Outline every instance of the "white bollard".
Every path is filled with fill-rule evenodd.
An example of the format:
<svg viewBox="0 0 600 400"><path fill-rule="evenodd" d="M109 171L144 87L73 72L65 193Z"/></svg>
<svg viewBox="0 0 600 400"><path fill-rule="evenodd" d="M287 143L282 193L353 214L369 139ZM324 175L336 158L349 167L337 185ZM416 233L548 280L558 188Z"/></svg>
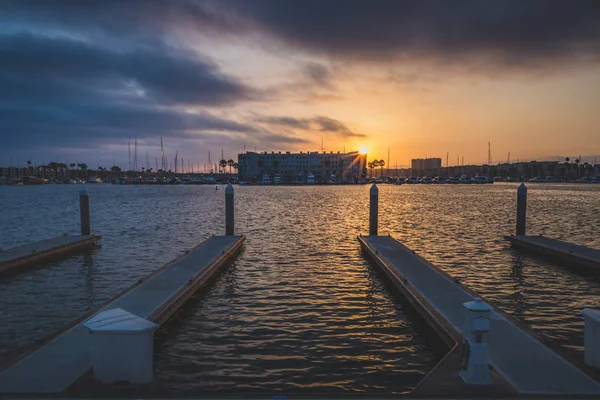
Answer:
<svg viewBox="0 0 600 400"><path fill-rule="evenodd" d="M600 368L600 309L585 308L582 312L585 321L584 334L584 360L586 365L596 368Z"/></svg>
<svg viewBox="0 0 600 400"><path fill-rule="evenodd" d="M118 308L99 313L84 323L92 335L91 346L91 360L95 379L106 384L111 384L119 382L127 382L135 384L147 383L152 380L153 372L153 333L158 328L157 324Z"/></svg>
<svg viewBox="0 0 600 400"><path fill-rule="evenodd" d="M465 317L465 331L464 335L465 341L465 351L463 359L463 365L460 374L465 383L477 385L486 385L491 383L489 370L488 351L487 346L490 327L490 315L493 308L485 303L479 298L475 298L474 301L462 303L466 310Z"/></svg>

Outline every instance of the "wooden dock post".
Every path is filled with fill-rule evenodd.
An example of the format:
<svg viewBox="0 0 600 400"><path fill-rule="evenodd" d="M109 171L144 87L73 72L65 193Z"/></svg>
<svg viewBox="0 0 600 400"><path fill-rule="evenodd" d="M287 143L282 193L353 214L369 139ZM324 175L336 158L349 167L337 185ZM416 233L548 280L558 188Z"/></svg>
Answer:
<svg viewBox="0 0 600 400"><path fill-rule="evenodd" d="M233 187L231 183L226 186L225 193L225 202L226 226L225 231L226 229L226 235L234 235L234 192Z"/></svg>
<svg viewBox="0 0 600 400"><path fill-rule="evenodd" d="M91 235L90 219L89 198L89 194L88 190L84 187L84 188L80 190L80 209L81 231L81 235Z"/></svg>
<svg viewBox="0 0 600 400"><path fill-rule="evenodd" d="M378 187L374 183L370 189L370 204L369 227L369 236L377 236L378 232Z"/></svg>
<svg viewBox="0 0 600 400"><path fill-rule="evenodd" d="M527 192L527 187L522 182L517 191L517 214L516 235L525 235L526 227L526 214Z"/></svg>

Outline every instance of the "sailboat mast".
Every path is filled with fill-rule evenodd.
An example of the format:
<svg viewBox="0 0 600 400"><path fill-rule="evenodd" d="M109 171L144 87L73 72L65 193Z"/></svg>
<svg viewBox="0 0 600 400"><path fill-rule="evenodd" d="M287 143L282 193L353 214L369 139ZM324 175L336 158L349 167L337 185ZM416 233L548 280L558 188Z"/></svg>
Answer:
<svg viewBox="0 0 600 400"><path fill-rule="evenodd" d="M137 171L137 137L135 137L134 146L134 171Z"/></svg>
<svg viewBox="0 0 600 400"><path fill-rule="evenodd" d="M389 177L390 163L390 148L388 148L387 166L388 174L387 174Z"/></svg>
<svg viewBox="0 0 600 400"><path fill-rule="evenodd" d="M163 171L165 170L167 166L166 165L164 151L163 143L163 139L161 136L161 167Z"/></svg>

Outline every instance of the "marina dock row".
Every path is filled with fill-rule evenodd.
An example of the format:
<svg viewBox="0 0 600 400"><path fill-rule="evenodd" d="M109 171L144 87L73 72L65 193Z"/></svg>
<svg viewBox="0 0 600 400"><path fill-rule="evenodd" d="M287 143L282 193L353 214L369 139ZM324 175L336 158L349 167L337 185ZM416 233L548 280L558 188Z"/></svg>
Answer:
<svg viewBox="0 0 600 400"><path fill-rule="evenodd" d="M90 204L89 193L84 186L80 191L79 199L80 213L81 235L64 235L21 246L6 250L0 250L0 274L8 272L15 272L20 268L38 264L53 257L63 256L86 247L93 247L102 236L91 234L90 215Z"/></svg>
<svg viewBox="0 0 600 400"><path fill-rule="evenodd" d="M578 245L551 238L541 236L519 235L507 236L506 239L509 240L513 247L521 248L544 257L550 258L554 261L558 261L570 266L591 270L600 271L600 251L586 246Z"/></svg>
<svg viewBox="0 0 600 400"><path fill-rule="evenodd" d="M25 245L6 250L0 250L0 273L12 272L21 267L38 263L49 259L50 258L70 253L79 249L89 247L93 247L100 236L96 235L64 235Z"/></svg>
<svg viewBox="0 0 600 400"><path fill-rule="evenodd" d="M526 235L527 207L527 187L522 183L517 190L517 208L516 235L512 236L505 236L506 240L510 241L513 247L523 249L544 257L549 258L556 262L561 262L568 266L581 268L598 272L600 271L600 250L555 239L545 237L541 235L536 236Z"/></svg>
<svg viewBox="0 0 600 400"><path fill-rule="evenodd" d="M0 393L61 393L67 389L90 369L90 333L82 323L102 311L119 308L160 325L181 306L195 291L215 274L221 266L234 256L245 240L244 236L227 235L212 237L180 257L163 266L152 274L118 295L96 310L86 315L42 345L22 356L0 373Z"/></svg>
<svg viewBox="0 0 600 400"><path fill-rule="evenodd" d="M503 378L520 394L549 394L558 395L591 394L600 395L600 384L595 380L543 344L512 321L510 317L494 309L491 313L489 335L489 363L499 375ZM363 248L388 274L410 300L421 303L423 308L430 311L428 321L442 336L458 338L466 334L465 327L465 310L462 303L474 301L476 296L464 288L440 270L391 237L381 236L362 236L357 239ZM456 376L461 367L456 366Z"/></svg>
<svg viewBox="0 0 600 400"><path fill-rule="evenodd" d="M483 302L479 296L390 236L378 236L378 190L375 184L370 189L369 236L358 236L362 248L385 273L408 301L451 350L419 384L411 394L418 396L464 397L477 396L489 398L529 395L591 395L600 396L600 383L590 374L542 343L535 334L498 308ZM244 236L234 235L234 202L232 185L225 189L225 236L214 236L165 265L27 352L22 354L0 371L0 394L34 395L39 394L53 395L69 393L69 389L85 381L85 377L92 367L91 347L95 333L85 324L95 318L104 325L104 312L115 313L112 319L119 319L125 311L136 319L155 326L162 324L224 265L235 256L245 240ZM524 208L521 206L517 224L517 237L524 241ZM89 214L82 211L82 232L89 232ZM113 361L123 362L117 357L109 354ZM98 363L94 360L94 374L98 371ZM152 360L150 355L148 362L150 373ZM586 343L589 336L586 324ZM152 349L151 336L148 348Z"/></svg>

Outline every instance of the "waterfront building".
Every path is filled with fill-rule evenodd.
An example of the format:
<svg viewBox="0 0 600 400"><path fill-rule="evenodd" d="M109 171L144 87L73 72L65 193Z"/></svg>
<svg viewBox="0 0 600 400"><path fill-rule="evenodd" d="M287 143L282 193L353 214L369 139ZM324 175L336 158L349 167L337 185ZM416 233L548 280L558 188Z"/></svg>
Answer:
<svg viewBox="0 0 600 400"><path fill-rule="evenodd" d="M432 173L435 171L441 170L442 162L441 158L428 158L422 159L411 159L411 167L413 174L420 175Z"/></svg>
<svg viewBox="0 0 600 400"><path fill-rule="evenodd" d="M302 152L298 153L284 152L265 152L261 153L249 152L238 154L239 179L254 182L260 182L266 174L272 181L277 173L280 177L281 183L307 183L309 175L314 175L315 183L332 181L334 175L336 183L355 183L367 176L366 165L367 155L355 151L350 153L332 152Z"/></svg>

